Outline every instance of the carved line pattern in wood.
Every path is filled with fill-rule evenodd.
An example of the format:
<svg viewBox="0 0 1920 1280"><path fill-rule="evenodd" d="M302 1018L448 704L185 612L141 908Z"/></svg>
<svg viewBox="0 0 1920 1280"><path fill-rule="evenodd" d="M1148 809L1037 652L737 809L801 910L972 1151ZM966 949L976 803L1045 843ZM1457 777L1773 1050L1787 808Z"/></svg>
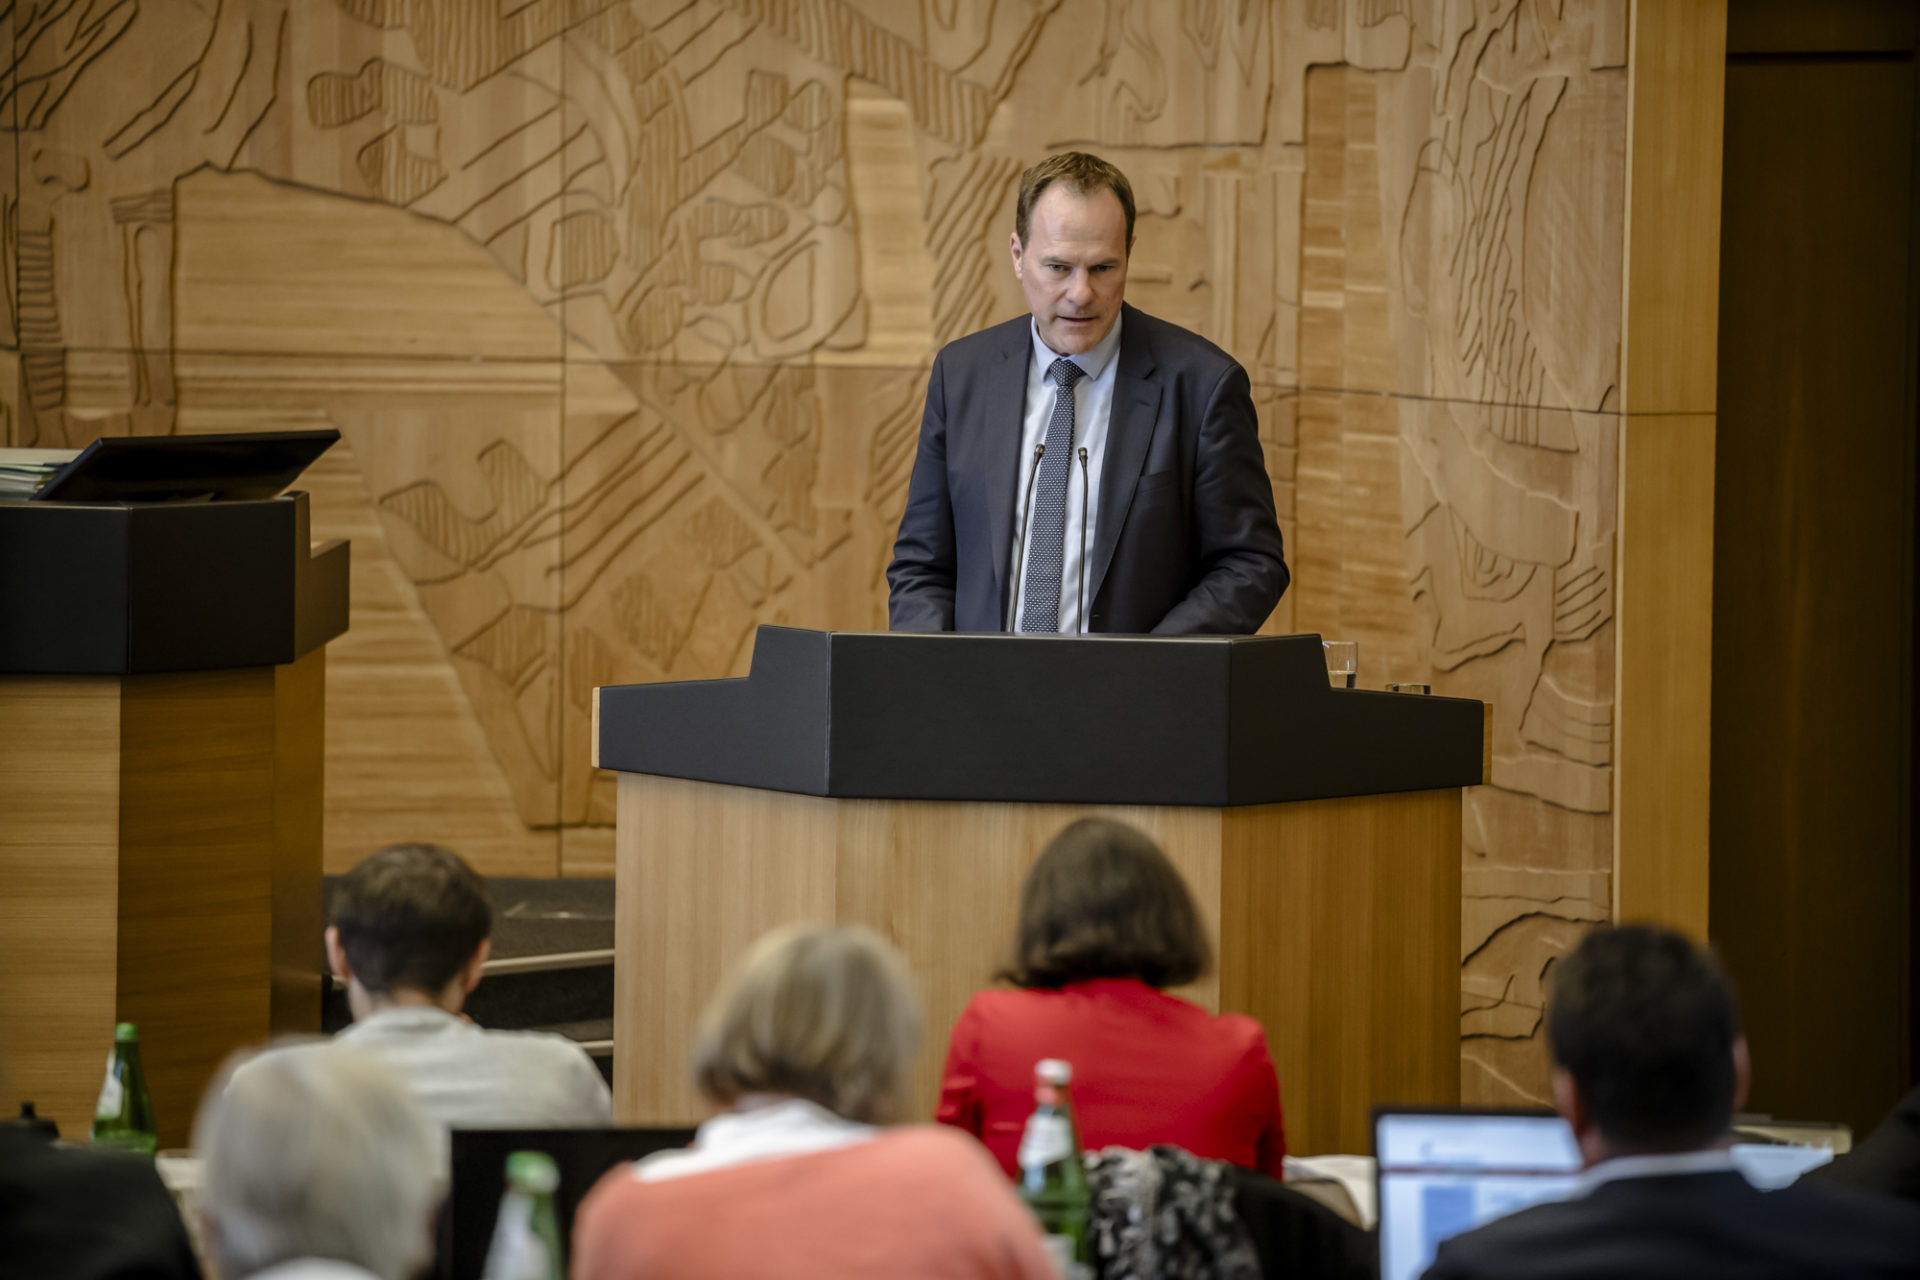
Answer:
<svg viewBox="0 0 1920 1280"><path fill-rule="evenodd" d="M450 0L231 0L211 12L180 0L15 12L0 100L21 181L4 206L19 370L6 394L23 444L269 421L337 422L352 466L329 484L341 527L381 530L376 572L403 574L414 603L369 603L333 669L337 744L376 722L384 646L443 653L430 721L488 744L468 790L439 770L432 785L500 870L609 867L612 788L585 765L590 690L596 683L737 673L757 623L883 626L885 566L935 347L1023 307L1004 253L1017 174L1048 148L1079 143L1112 156L1132 176L1140 212L1129 299L1219 341L1248 365L1297 585L1268 627L1333 630L1363 640L1369 679L1415 678L1497 703L1495 783L1468 802L1463 1013L1470 1097L1539 1097L1538 991L1553 954L1608 902L1614 384L1617 380L1625 0L1502 1L1467 18L1424 0L534 0L511 10ZM371 766L365 740L335 760L334 827L358 841L409 834L406 753Z"/></svg>

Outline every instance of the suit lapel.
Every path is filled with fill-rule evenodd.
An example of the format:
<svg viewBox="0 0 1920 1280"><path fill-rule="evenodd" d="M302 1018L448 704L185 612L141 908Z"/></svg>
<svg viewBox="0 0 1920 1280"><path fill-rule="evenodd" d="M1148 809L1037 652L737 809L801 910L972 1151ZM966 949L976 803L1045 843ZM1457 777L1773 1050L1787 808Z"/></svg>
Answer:
<svg viewBox="0 0 1920 1280"><path fill-rule="evenodd" d="M1162 394L1160 382L1151 376L1156 366L1139 313L1129 306L1123 309L1122 331L1096 517L1094 542L1090 553L1088 601L1097 600L1146 459Z"/></svg>
<svg viewBox="0 0 1920 1280"><path fill-rule="evenodd" d="M1019 455L1022 436L1028 368L1033 349L1029 322L1009 325L1010 336L987 371L990 384L984 397L987 411L982 440L985 467L992 567L1002 621L1009 604L1006 598L1018 495L1026 480Z"/></svg>

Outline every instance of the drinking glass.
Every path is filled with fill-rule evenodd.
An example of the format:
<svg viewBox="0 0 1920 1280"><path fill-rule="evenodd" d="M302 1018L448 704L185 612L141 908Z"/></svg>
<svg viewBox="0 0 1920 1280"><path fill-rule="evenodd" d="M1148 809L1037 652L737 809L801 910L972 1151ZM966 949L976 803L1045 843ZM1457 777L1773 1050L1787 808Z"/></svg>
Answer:
<svg viewBox="0 0 1920 1280"><path fill-rule="evenodd" d="M1333 688L1352 689L1356 687L1358 649L1357 642L1323 641L1330 681Z"/></svg>

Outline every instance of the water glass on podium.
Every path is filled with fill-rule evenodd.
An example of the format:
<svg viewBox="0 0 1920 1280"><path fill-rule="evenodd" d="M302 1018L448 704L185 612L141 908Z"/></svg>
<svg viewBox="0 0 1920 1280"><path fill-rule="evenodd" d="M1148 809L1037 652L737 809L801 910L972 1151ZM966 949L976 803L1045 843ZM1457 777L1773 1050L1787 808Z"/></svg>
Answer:
<svg viewBox="0 0 1920 1280"><path fill-rule="evenodd" d="M1330 681L1333 688L1352 689L1356 687L1358 646L1356 642L1323 641Z"/></svg>

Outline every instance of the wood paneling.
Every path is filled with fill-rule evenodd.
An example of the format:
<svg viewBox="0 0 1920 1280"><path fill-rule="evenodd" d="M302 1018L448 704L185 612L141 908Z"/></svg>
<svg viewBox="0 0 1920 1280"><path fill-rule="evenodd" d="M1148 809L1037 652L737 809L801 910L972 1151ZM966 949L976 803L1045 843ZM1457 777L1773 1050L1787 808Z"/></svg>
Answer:
<svg viewBox="0 0 1920 1280"><path fill-rule="evenodd" d="M1711 934L1740 990L1755 1065L1752 1106L1778 1116L1848 1121L1858 1134L1875 1125L1915 1077L1908 1046L1912 1015L1912 605L1915 411L1914 195L1916 83L1913 6L1888 3L1734 9L1728 45L1805 56L1731 59L1728 69L1714 580ZM1906 33L1902 58L1858 58L1885 45L1868 29L1836 42L1835 13Z"/></svg>
<svg viewBox="0 0 1920 1280"><path fill-rule="evenodd" d="M319 1033L321 1016L323 907L321 888L324 837L326 652L324 647L273 671L274 851L271 868L271 969L270 1025L276 1034Z"/></svg>
<svg viewBox="0 0 1920 1280"><path fill-rule="evenodd" d="M1661 921L1704 939L1708 928L1708 849L1712 632L1714 398L1718 307L1721 125L1724 102L1726 8L1723 0L1673 5L1635 2L1629 93L1627 206L1619 492L1616 811L1614 900L1619 918Z"/></svg>
<svg viewBox="0 0 1920 1280"><path fill-rule="evenodd" d="M1708 923L1708 843L1713 633L1712 616L1714 417L1705 414L1628 416L1622 427L1622 496L1619 603L1624 641L1620 660L1619 769L1620 808L1616 820L1616 913L1619 919L1664 923L1705 940Z"/></svg>
<svg viewBox="0 0 1920 1280"><path fill-rule="evenodd" d="M16 1101L30 1100L71 1139L88 1133L115 1022L120 704L119 680L109 677L0 677L0 851L5 888L0 894L0 1084L9 1113Z"/></svg>
<svg viewBox="0 0 1920 1280"><path fill-rule="evenodd" d="M130 676L122 682L118 1006L119 1019L140 1024L143 1059L162 1146L185 1146L200 1096L219 1061L234 1049L259 1040L271 1024L273 856L275 834L274 669Z"/></svg>
<svg viewBox="0 0 1920 1280"><path fill-rule="evenodd" d="M0 830L0 1074L10 1094L34 1100L72 1138L86 1135L115 1021L136 1022L162 1146L184 1145L204 1087L227 1052L279 1030L318 1030L320 709L324 694L324 651L289 667L132 676L0 679L0 804L8 816Z"/></svg>
<svg viewBox="0 0 1920 1280"><path fill-rule="evenodd" d="M931 1114L948 1029L968 999L1008 961L1020 880L1048 837L1084 810L1069 806L832 800L633 775L620 778L615 1107L625 1123L685 1123L704 1112L686 1065L695 1022L724 970L767 928L795 921L866 923L900 947L914 971L926 1016L912 1114ZM1220 948L1219 972L1180 993L1206 1007L1248 1012L1265 1023L1281 1072L1291 1148L1303 1153L1366 1149L1368 1107L1383 1102L1454 1102L1459 1095L1453 958L1459 945L1459 793L1435 792L1232 810L1124 807L1098 810L1138 825L1161 843L1186 879Z"/></svg>
<svg viewBox="0 0 1920 1280"><path fill-rule="evenodd" d="M98 434L334 422L348 438L316 478L315 535L356 537L353 629L330 661L326 866L340 871L383 842L429 836L498 874L604 873L611 865L612 782L587 766L585 692L599 682L718 676L737 669L753 624L877 627L933 350L1024 306L1005 254L1018 172L1048 150L1084 145L1129 172L1140 208L1128 298L1221 344L1247 367L1296 584L1267 626L1361 638L1365 679L1413 678L1496 701L1493 784L1467 799L1464 1022L1473 1099L1544 1099L1537 1029L1539 975L1610 893L1614 584L1629 0L1495 1L1462 20L1450 7L1375 0L897 4L887 0L599 0L569 5L340 5L317 0L151 0L93 24L70 6L19 14L13 47L35 51L13 240L20 356L9 389L20 443L79 443ZM1699 27L1646 6L1696 61Z"/></svg>
<svg viewBox="0 0 1920 1280"><path fill-rule="evenodd" d="M1628 83L1627 202L1623 353L1621 377L1622 401L1626 413L1697 414L1714 412L1717 351L1719 238L1727 12L1726 0L1691 0L1687 3L1633 0L1632 53Z"/></svg>

